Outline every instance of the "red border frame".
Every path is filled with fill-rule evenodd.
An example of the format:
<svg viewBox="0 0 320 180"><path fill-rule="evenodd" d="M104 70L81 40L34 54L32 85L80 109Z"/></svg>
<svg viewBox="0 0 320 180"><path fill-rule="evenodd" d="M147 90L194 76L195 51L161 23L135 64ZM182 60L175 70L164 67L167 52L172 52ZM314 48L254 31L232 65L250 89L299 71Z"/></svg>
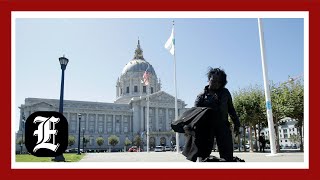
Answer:
<svg viewBox="0 0 320 180"><path fill-rule="evenodd" d="M203 0L175 2L167 0L163 0L160 2L155 2L147 0L122 0L107 2L96 0L64 0L48 0L44 1L28 0L0 0L0 12L1 32L0 36L1 46L1 62L2 68L0 72L2 79L3 93L1 97L2 101L1 108L2 118L1 116L2 126L0 133L1 140L0 151L0 169L1 177L8 179L20 179L35 176L40 179L45 178L48 180L60 178L90 178L94 177L115 178L139 178L143 179L147 178L158 179L168 178L172 179L181 178L185 179L210 177L211 178L226 178L241 179L246 176L246 178L273 179L318 179L319 173L317 170L318 161L320 160L318 150L320 149L318 135L310 132L317 132L319 125L319 121L316 116L317 106L317 100L319 100L319 88L318 83L311 82L320 82L317 73L320 59L319 54L320 41L319 36L320 31L319 26L320 3L315 0L292 0L288 1L282 0L262 0L257 1L243 0L226 0L218 2L210 2ZM105 169L101 170L50 169L46 170L23 170L11 169L11 95L11 63L11 11L119 11L127 11L215 11L309 11L309 98L309 116L309 136L310 148L309 155L309 169L301 170L288 169L284 170L270 169L266 170L262 169L256 170L245 169L235 170L206 170L202 169L192 170L159 170L155 169L151 170L142 169L136 170L109 170Z"/></svg>

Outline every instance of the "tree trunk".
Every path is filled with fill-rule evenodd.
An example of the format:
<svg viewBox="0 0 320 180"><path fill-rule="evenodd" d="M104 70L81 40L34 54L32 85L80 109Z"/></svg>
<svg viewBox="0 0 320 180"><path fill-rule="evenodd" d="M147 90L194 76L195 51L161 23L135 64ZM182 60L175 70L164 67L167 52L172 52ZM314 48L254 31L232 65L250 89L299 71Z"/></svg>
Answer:
<svg viewBox="0 0 320 180"><path fill-rule="evenodd" d="M279 131L278 126L279 128L278 123L275 123L275 128L274 126L275 130L275 137L276 141L275 139L276 145L276 152L279 153L280 151L280 144Z"/></svg>
<svg viewBox="0 0 320 180"><path fill-rule="evenodd" d="M302 126L299 127L300 141L300 152L303 152L304 150L303 140L302 133Z"/></svg>
<svg viewBox="0 0 320 180"><path fill-rule="evenodd" d="M241 152L241 147L240 149L241 145L241 137L239 137L243 134L242 133L240 134L239 132L238 139L238 144L239 152Z"/></svg>
<svg viewBox="0 0 320 180"><path fill-rule="evenodd" d="M254 130L255 142L254 146L255 144L255 151L258 152L258 148L257 137L256 126L254 126Z"/></svg>
<svg viewBox="0 0 320 180"><path fill-rule="evenodd" d="M252 141L252 128L253 127L249 126L249 138L248 136L249 140L249 152L253 152Z"/></svg>
<svg viewBox="0 0 320 180"><path fill-rule="evenodd" d="M243 139L244 147L244 152L246 152L246 146L245 148L246 140L246 128L247 127L243 126L244 130L244 135ZM240 149L241 147L242 143L241 145L240 143Z"/></svg>

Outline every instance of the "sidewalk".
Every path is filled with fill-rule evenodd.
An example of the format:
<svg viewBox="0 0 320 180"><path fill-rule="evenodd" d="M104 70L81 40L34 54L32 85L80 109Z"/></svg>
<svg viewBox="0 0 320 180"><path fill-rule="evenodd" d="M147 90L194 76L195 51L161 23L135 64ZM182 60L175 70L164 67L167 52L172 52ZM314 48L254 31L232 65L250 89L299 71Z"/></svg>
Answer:
<svg viewBox="0 0 320 180"><path fill-rule="evenodd" d="M101 153L87 153L84 157L80 162L191 162L184 157L181 153L173 152L155 152L123 152ZM238 157L245 160L247 162L304 162L304 152L282 152L275 155L277 156L270 156L269 152L262 153L254 152L234 152L234 156ZM219 157L219 152L211 152L213 156Z"/></svg>

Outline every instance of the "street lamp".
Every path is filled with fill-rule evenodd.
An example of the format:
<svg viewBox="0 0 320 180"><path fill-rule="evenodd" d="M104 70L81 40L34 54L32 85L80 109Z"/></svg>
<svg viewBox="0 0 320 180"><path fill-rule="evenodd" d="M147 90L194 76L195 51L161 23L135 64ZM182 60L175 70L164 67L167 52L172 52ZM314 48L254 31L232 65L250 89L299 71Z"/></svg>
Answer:
<svg viewBox="0 0 320 180"><path fill-rule="evenodd" d="M26 122L24 114L22 114L22 123L23 121L22 128L22 137L20 145L20 154L22 154L24 141L25 126L25 120Z"/></svg>
<svg viewBox="0 0 320 180"><path fill-rule="evenodd" d="M68 59L63 56L64 57L60 57L59 60L61 67L62 72L61 83L60 99L59 108L59 113L63 114L63 102L64 86L64 72L69 61ZM65 161L65 159L62 153L61 155L57 156L52 160L56 161Z"/></svg>
<svg viewBox="0 0 320 180"><path fill-rule="evenodd" d="M85 152L84 149L85 137L84 136L85 128L82 128L83 136L83 152Z"/></svg>
<svg viewBox="0 0 320 180"><path fill-rule="evenodd" d="M61 67L62 72L61 83L60 99L59 111L62 115L63 111L63 104L64 88L64 72L69 61L68 59L63 56L64 57L60 57L59 60Z"/></svg>
<svg viewBox="0 0 320 180"><path fill-rule="evenodd" d="M76 154L80 155L81 154L80 151L80 134L81 126L80 128L81 124L81 116L82 116L79 112L78 116L79 120L78 127L78 153Z"/></svg>

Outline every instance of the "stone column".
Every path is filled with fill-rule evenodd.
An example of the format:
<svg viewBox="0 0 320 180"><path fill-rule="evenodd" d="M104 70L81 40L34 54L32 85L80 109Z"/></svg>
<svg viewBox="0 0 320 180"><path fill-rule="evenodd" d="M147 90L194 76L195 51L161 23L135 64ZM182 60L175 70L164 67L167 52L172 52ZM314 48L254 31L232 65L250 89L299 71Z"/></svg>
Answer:
<svg viewBox="0 0 320 180"><path fill-rule="evenodd" d="M86 134L89 130L89 125L88 121L89 123L88 117L88 113L85 113L85 117L84 115L85 119L85 128Z"/></svg>
<svg viewBox="0 0 320 180"><path fill-rule="evenodd" d="M104 130L105 135L107 132L107 122L108 124L107 116L108 115L104 114L104 128L103 126Z"/></svg>
<svg viewBox="0 0 320 180"><path fill-rule="evenodd" d="M133 132L133 116L131 116L130 119L130 123L129 128L130 126L130 132L134 133ZM141 129L140 128L140 130L141 130Z"/></svg>
<svg viewBox="0 0 320 180"><path fill-rule="evenodd" d="M112 132L115 133L115 115L116 117L115 113L113 116L112 114Z"/></svg>
<svg viewBox="0 0 320 180"><path fill-rule="evenodd" d="M124 133L123 132L123 118L124 120L123 115L121 115L120 124L120 134Z"/></svg>
<svg viewBox="0 0 320 180"><path fill-rule="evenodd" d="M166 126L166 130L169 131L170 129L169 123L170 124L171 123L169 119L169 115L168 108L166 108L165 111L166 116L165 120Z"/></svg>
<svg viewBox="0 0 320 180"><path fill-rule="evenodd" d="M144 111L144 106L139 107L141 108L140 113L140 124L141 128L140 128L143 132L144 130L144 113L143 109Z"/></svg>
<svg viewBox="0 0 320 180"><path fill-rule="evenodd" d="M130 78L129 85L129 95L133 94L132 91L133 93L132 89L132 85L133 83L132 82L132 78ZM121 133L121 130L120 131Z"/></svg>
<svg viewBox="0 0 320 180"><path fill-rule="evenodd" d="M159 111L158 107L155 107L155 119L156 131L158 131L160 127L159 124L159 122L158 113L159 115L158 111Z"/></svg>
<svg viewBox="0 0 320 180"><path fill-rule="evenodd" d="M98 133L98 118L97 114L94 115L95 119L95 133Z"/></svg>

